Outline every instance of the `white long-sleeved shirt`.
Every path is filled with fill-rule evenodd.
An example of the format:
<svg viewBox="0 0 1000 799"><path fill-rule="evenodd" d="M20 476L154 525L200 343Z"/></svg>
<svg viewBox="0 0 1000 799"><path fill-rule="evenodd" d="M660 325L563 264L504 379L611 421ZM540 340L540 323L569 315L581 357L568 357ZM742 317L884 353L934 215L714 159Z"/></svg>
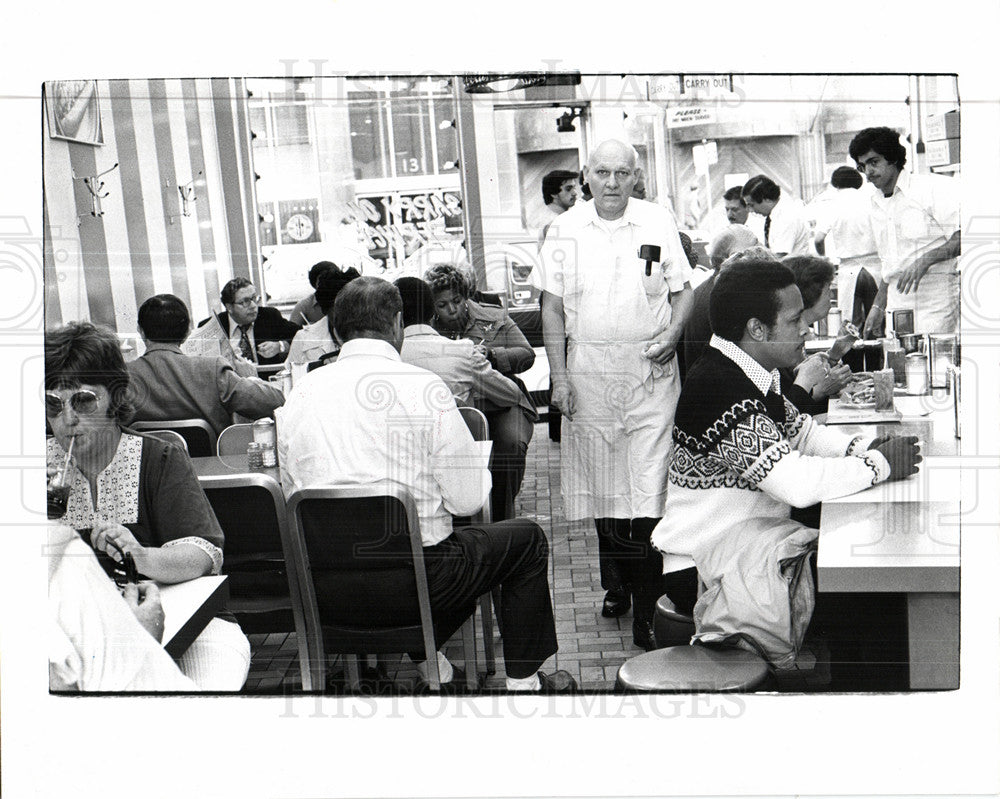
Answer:
<svg viewBox="0 0 1000 799"><path fill-rule="evenodd" d="M476 398L487 399L502 407L517 405L521 398L521 392L516 384L492 367L484 354L476 350L472 341L468 339L448 339L428 325L408 325L404 330L404 340L401 352L402 360L437 374L448 386L457 401L466 405Z"/></svg>
<svg viewBox="0 0 1000 799"><path fill-rule="evenodd" d="M336 362L307 374L296 386L276 417L282 486L287 496L299 489L327 485L369 485L386 480L408 489L415 498L424 546L431 546L447 538L453 529L451 515L468 516L478 511L488 499L492 480L479 442L475 442L458 410L449 388L436 374L401 361L398 353L386 340L354 339L344 344Z"/></svg>

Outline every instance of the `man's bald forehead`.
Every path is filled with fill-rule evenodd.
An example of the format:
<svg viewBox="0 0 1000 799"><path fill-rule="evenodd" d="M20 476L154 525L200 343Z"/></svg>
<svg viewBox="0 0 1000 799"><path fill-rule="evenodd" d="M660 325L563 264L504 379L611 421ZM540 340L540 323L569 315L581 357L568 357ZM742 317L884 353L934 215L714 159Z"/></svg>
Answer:
<svg viewBox="0 0 1000 799"><path fill-rule="evenodd" d="M592 164L603 158L625 157L633 170L637 167L636 151L633 147L619 140L613 139L609 139L599 144L591 154L588 160L588 165Z"/></svg>

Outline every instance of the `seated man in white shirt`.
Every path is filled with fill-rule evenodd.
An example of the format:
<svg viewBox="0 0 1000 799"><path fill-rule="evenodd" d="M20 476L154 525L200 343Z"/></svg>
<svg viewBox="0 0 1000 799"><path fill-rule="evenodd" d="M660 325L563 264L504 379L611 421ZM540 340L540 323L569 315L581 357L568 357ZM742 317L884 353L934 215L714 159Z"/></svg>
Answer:
<svg viewBox="0 0 1000 799"><path fill-rule="evenodd" d="M817 424L784 397L778 369L792 367L801 359L807 328L802 318L803 302L790 268L763 258L736 263L718 275L709 301L713 338L687 375L677 407L669 467L669 498L663 518L652 533L652 542L664 555L665 571L693 563L704 588L693 608L697 641L730 643L761 653L778 669L792 666L813 611L815 594L809 563L819 533L791 519L791 510L863 490L877 483L905 478L916 472L920 457L915 437L851 438ZM684 602L666 585L667 594L679 607Z"/></svg>
<svg viewBox="0 0 1000 799"><path fill-rule="evenodd" d="M290 346L286 364L315 362L327 354L336 354L339 350L339 345L334 336L334 323L332 312L336 296L344 286L352 280L360 277L360 273L353 267L343 271L331 263L317 278L315 299L323 315L319 320L309 324L295 334Z"/></svg>
<svg viewBox="0 0 1000 799"><path fill-rule="evenodd" d="M296 386L278 418L279 447L283 489L289 494L302 488L336 483L368 485L388 479L412 492L418 510L437 643L443 644L475 609L476 598L500 585L500 613L508 690L560 692L574 691L577 683L564 670L547 675L537 670L558 649L548 583L548 543L540 526L523 518L453 531L451 517L475 514L488 499L491 482L486 464L446 386L437 375L401 361L399 353L403 343L402 303L396 286L378 278L363 277L349 283L338 295L334 308L337 336L343 343L337 362L307 374ZM453 668L438 652L442 683L455 682ZM427 662L417 664L426 680Z"/></svg>

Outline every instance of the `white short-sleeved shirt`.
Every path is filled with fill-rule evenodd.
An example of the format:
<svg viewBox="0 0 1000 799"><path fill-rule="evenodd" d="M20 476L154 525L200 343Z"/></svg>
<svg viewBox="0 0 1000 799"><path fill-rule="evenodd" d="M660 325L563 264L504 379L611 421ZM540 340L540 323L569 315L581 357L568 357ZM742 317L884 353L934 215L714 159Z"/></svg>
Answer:
<svg viewBox="0 0 1000 799"><path fill-rule="evenodd" d="M566 323L566 335L572 341L602 342L647 341L654 339L670 323L669 293L680 291L690 282L692 271L681 243L675 222L667 209L646 201L630 199L622 218L610 222L597 216L593 201L579 203L558 217L558 227L552 226L541 250L541 288L562 299ZM652 264L651 275L645 276L645 263L638 256L640 245L660 246L660 260Z"/></svg>
<svg viewBox="0 0 1000 799"><path fill-rule="evenodd" d="M879 257L882 265L882 279L888 283L887 311L914 309L916 329L920 332L953 332L957 330L959 302L958 258L952 258L932 264L916 289L904 295L895 287L899 277L913 255L922 250L933 248L945 243L959 227L960 215L958 183L953 178L937 175L916 175L901 171L892 195L888 197L877 191L872 193L869 208L871 224Z"/></svg>
<svg viewBox="0 0 1000 799"><path fill-rule="evenodd" d="M875 241L872 231L869 209L873 187L869 183L860 189L848 188L837 190L828 202L817 208L815 233L825 235L826 252L827 256L839 259L849 259L876 253Z"/></svg>
<svg viewBox="0 0 1000 799"><path fill-rule="evenodd" d="M899 174L893 193L889 198L877 191L871 192L869 205L870 219L878 252L882 262L882 275L888 281L898 278L907 260L919 249L942 244L958 229L960 222L959 184L952 178L939 175L916 175L904 170ZM947 273L956 271L957 257L932 265L929 273Z"/></svg>
<svg viewBox="0 0 1000 799"><path fill-rule="evenodd" d="M327 317L325 316L316 322L309 324L296 333L291 342L288 355L285 362L289 364L296 363L307 363L317 360L327 353L336 352L339 346L330 333Z"/></svg>

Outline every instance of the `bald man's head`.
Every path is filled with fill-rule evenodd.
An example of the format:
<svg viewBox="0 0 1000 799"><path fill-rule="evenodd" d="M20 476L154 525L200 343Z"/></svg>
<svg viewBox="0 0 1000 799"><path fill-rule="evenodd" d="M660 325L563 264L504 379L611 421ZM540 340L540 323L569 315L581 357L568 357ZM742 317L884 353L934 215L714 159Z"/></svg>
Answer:
<svg viewBox="0 0 1000 799"><path fill-rule="evenodd" d="M636 151L633 147L619 140L609 140L601 143L591 154L585 172L598 216L605 219L618 219L623 215L638 178Z"/></svg>

